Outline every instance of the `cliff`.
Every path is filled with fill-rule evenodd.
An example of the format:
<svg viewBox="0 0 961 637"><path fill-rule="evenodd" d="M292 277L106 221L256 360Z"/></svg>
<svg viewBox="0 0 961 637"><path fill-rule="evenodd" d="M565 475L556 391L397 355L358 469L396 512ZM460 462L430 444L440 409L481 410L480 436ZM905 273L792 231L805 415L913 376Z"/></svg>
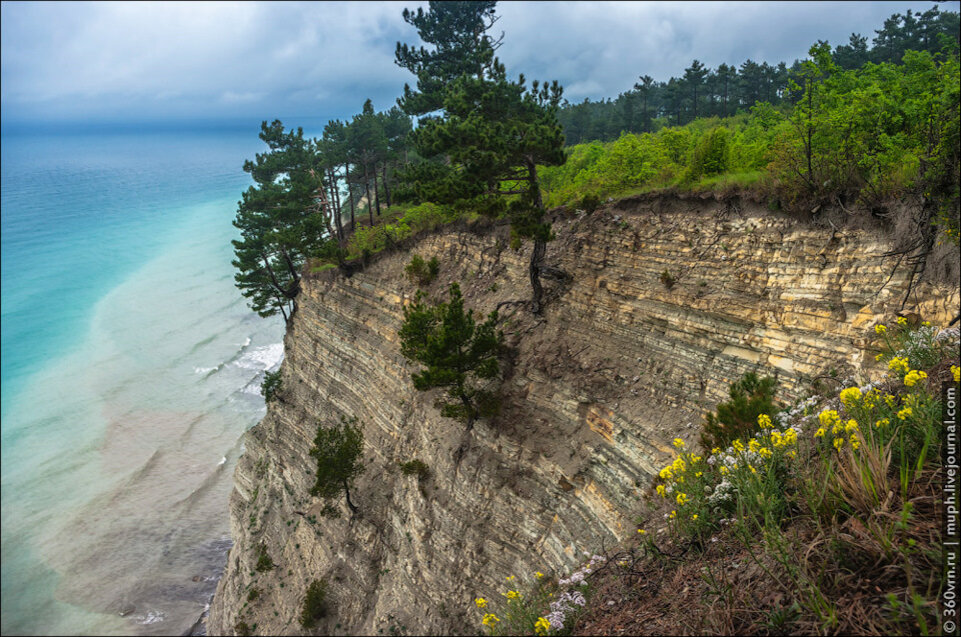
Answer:
<svg viewBox="0 0 961 637"><path fill-rule="evenodd" d="M304 633L298 622L304 591L311 580L327 578L332 609L316 630L328 634L433 633L467 632L472 597L493 597L506 576L553 571L566 574L585 551L613 543L634 531L632 514L675 435L694 442L702 413L724 397L730 382L753 368L777 371L783 399L800 396L813 377L873 366L862 357L874 324L895 314L906 291L907 267L893 272L889 241L877 230L813 227L750 205L695 199L634 198L590 214L555 218L556 240L548 246L548 260L573 275L568 283L548 285L549 304L540 318L510 304L502 305L503 329L512 348L501 390L502 412L465 433L463 424L439 416L433 395L415 391L397 341L403 305L416 289L402 274L411 253L388 253L349 279L332 271L306 279L285 343L282 397L270 404L266 418L247 434L230 504L234 546L211 608L208 631L231 635L240 620L259 633ZM420 238L410 251L440 259L440 275L427 291L441 297L450 281L460 281L468 305L485 314L500 303L528 298L527 249L511 251L505 227L451 230ZM364 428L366 470L351 494L361 513L352 517L342 501L338 519L320 515L323 503L309 495L316 467L309 453L318 423L333 423L355 415ZM913 291L905 309L944 325L959 311L958 284L923 284ZM402 475L397 463L414 459L427 463L431 474L426 479ZM277 566L264 573L255 569L261 546Z"/></svg>

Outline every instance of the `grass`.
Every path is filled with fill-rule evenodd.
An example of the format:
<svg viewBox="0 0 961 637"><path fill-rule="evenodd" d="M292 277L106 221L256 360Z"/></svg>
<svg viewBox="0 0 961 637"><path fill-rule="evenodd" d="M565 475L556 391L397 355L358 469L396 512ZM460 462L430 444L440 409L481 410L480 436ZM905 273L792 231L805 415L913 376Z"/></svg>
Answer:
<svg viewBox="0 0 961 637"><path fill-rule="evenodd" d="M848 381L837 394L813 396L773 415L761 414L752 430L743 430L726 448L688 449L681 439L674 440L675 459L655 478L648 509L634 540L605 555L592 558L595 567L582 575L592 594L571 622L550 623L549 634L927 634L940 631L941 563L941 382L959 382L958 334L900 321L876 327L876 360L887 374L883 379L860 386ZM492 634L540 634L529 618L549 615L550 602L537 597L535 586L526 597L510 601L528 604L523 613L508 604L492 612L504 621L485 624Z"/></svg>

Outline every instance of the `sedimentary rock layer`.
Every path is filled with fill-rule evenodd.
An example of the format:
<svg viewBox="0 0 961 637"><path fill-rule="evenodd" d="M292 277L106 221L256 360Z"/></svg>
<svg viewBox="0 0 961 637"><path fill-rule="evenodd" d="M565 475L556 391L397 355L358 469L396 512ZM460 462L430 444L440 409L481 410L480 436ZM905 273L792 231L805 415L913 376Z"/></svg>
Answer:
<svg viewBox="0 0 961 637"><path fill-rule="evenodd" d="M248 433L230 505L234 544L211 610L209 632L230 635L241 620L258 633L300 633L300 605L310 580L327 579L331 611L316 629L327 634L445 633L467 631L476 618L470 600L503 593L506 575L529 580L535 570L567 573L583 556L634 532L633 518L655 470L669 455L669 441L677 435L693 443L703 413L725 397L729 383L750 369L777 374L785 403L801 396L818 375L872 374L873 359L864 356L877 322L891 319L905 295L907 268L893 272L894 260L882 257L890 245L881 232L814 227L760 210L738 210L717 201L626 200L592 214L558 216L547 260L572 275L569 281L547 281L549 302L542 316L534 317L514 301L528 298L527 248L512 252L506 227L448 230L414 241L410 251L383 256L349 279L334 272L307 278L286 340L281 399L270 404L266 418ZM479 422L468 435L462 424L442 417L432 403L438 394L415 392L410 381L411 366L400 356L397 332L415 287L402 273L411 253L440 259L440 275L427 292L442 298L450 281L460 281L468 305L484 315L498 306L511 352L504 365L500 415ZM322 517L323 502L308 495L316 467L309 453L318 424L334 423L355 416L364 430L366 470L351 493L361 512L352 517L343 502L337 503L340 518ZM905 308L943 325L959 311L958 286L920 285ZM397 465L415 458L428 464L430 477L404 476ZM276 566L265 573L254 569L262 546Z"/></svg>

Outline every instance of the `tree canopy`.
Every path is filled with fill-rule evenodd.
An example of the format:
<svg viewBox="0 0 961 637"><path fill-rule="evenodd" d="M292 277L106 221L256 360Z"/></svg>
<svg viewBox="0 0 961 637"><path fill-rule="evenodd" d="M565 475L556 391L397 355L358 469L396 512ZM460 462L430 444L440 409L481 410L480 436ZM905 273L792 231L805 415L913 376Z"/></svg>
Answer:
<svg viewBox="0 0 961 637"><path fill-rule="evenodd" d="M354 481L365 469L361 461L364 441L362 433L355 420L349 421L342 419L341 424L329 427L319 426L310 455L317 459L316 479L311 491L312 495L328 499L336 498L343 492L350 510L356 512L357 508L350 499L350 488Z"/></svg>
<svg viewBox="0 0 961 637"><path fill-rule="evenodd" d="M500 367L498 359L503 343L503 334L496 329L498 316L496 311L491 313L485 322L477 325L472 310L464 311L463 299L458 283L452 283L449 290L449 301L431 305L426 302L423 293L419 292L414 302L405 308L403 324L399 332L402 353L408 360L422 364L424 368L412 375L414 387L421 392L440 387L446 390L446 398L438 401L443 416L465 420L469 431L478 416L487 414L492 396L480 386L478 381L493 379L498 375Z"/></svg>

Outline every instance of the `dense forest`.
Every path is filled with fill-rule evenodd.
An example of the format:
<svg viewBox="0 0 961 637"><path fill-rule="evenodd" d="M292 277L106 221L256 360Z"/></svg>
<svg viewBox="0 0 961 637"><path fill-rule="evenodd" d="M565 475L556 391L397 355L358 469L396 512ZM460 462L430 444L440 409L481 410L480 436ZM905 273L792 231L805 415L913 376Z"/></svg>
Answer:
<svg viewBox="0 0 961 637"><path fill-rule="evenodd" d="M566 104L558 83L527 83L522 73L513 80L494 55L501 41L487 34L496 21L495 2L430 3L429 10L402 13L430 48L397 44L395 62L415 76L392 109L376 113L369 98L350 121L330 120L319 138L310 139L278 122L263 123L260 136L269 149L243 166L256 183L244 193L235 221L242 238L234 242L237 285L259 314L290 317L304 267L344 269L418 231L470 214L508 219L515 244L532 241L531 274L533 308L539 308L540 276L565 277L544 260L551 231L543 216L548 208L565 205L591 209L604 199L660 188L723 190L748 188L778 210L811 213L826 207L861 210L899 229L903 251L919 263L937 241L959 242L959 14L938 9L890 16L868 46L867 38L853 33L848 44L814 43L807 59L772 65L751 60L710 70L695 59L682 76L659 82L643 75L632 90L606 101ZM889 202L911 198L920 203L917 218L893 220Z"/></svg>
<svg viewBox="0 0 961 637"><path fill-rule="evenodd" d="M721 64L715 69L708 68L695 58L682 76L660 81L642 74L632 88L614 98L563 105L558 115L569 145L594 140L606 141L616 139L623 132L652 132L667 126L680 126L700 117L728 117L748 110L758 102L765 102L776 107L793 105L800 95L789 90L793 81L802 73L803 62L797 59L790 65L783 61L773 65L748 59L738 64ZM858 69L868 64L900 64L906 51L925 51L934 55L946 48L957 50L959 39L959 13L940 11L937 6L917 15L910 10L890 16L877 31L870 47L866 37L853 32L848 43L834 47L831 53L833 63L842 70ZM819 47L828 44L819 40Z"/></svg>

